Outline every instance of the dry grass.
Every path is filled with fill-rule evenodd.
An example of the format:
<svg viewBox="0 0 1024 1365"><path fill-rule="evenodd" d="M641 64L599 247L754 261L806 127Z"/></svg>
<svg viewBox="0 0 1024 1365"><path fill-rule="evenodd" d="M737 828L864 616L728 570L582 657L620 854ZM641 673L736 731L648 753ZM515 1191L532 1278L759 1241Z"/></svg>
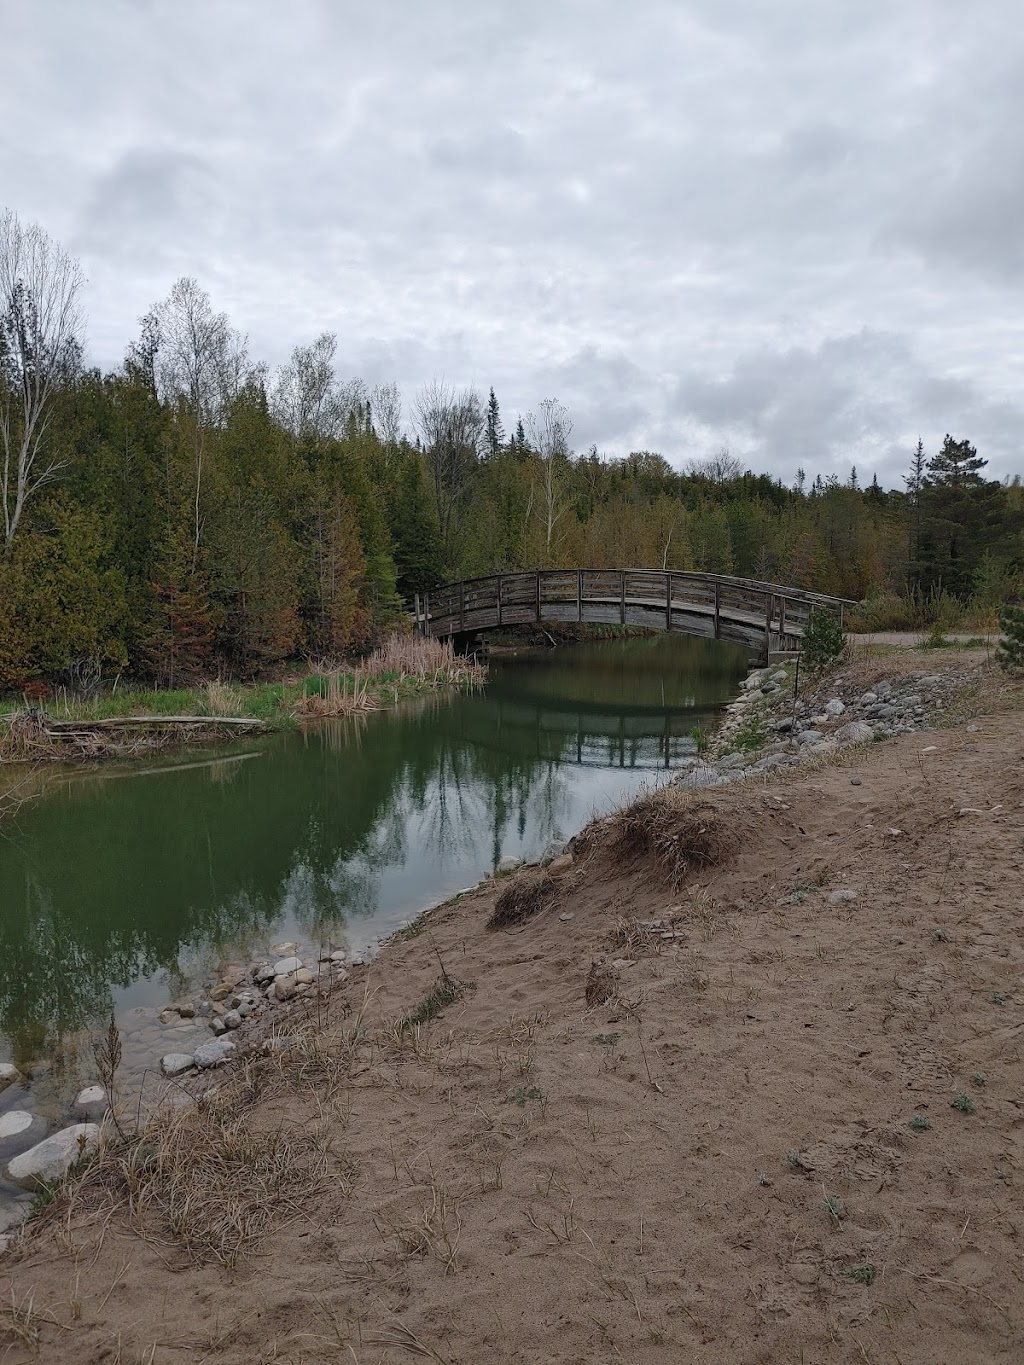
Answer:
<svg viewBox="0 0 1024 1365"><path fill-rule="evenodd" d="M328 1188L333 1159L326 1137L318 1130L258 1126L252 1115L252 1095L244 1095L244 1082L228 1084L188 1108L157 1114L136 1133L111 1146L66 1185L38 1221L65 1220L71 1207L102 1215L121 1214L139 1234L161 1245L178 1245L193 1264L235 1265L240 1256L257 1251L270 1231L296 1215Z"/></svg>
<svg viewBox="0 0 1024 1365"><path fill-rule="evenodd" d="M487 674L484 668L456 654L450 643L416 635L393 633L355 669L324 668L318 675L322 683L312 694L301 697L295 705L295 714L304 719L318 719L348 716L377 709L403 692L414 692L452 687L471 687L480 685Z"/></svg>
<svg viewBox="0 0 1024 1365"><path fill-rule="evenodd" d="M546 874L520 874L498 895L493 912L487 922L487 927L493 930L506 928L522 924L535 916L546 907L555 903L558 891L557 882Z"/></svg>
<svg viewBox="0 0 1024 1365"><path fill-rule="evenodd" d="M611 818L612 846L616 853L624 857L652 859L676 890L693 870L718 866L738 845L738 833L734 821L729 821L722 810L705 802L693 804L674 792L656 792L643 797Z"/></svg>

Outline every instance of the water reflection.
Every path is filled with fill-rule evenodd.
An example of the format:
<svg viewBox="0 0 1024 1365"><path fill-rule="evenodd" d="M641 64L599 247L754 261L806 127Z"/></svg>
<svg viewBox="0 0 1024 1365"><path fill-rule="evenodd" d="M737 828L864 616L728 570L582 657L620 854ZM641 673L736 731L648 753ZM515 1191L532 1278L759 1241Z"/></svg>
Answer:
<svg viewBox="0 0 1024 1365"><path fill-rule="evenodd" d="M315 733L282 735L217 757L55 778L0 841L0 1023L15 1061L55 1053L62 1036L107 1013L130 988L132 1000L179 994L218 957L254 956L279 936L359 944L483 875L507 854L532 854L553 837L566 837L678 758L695 723L706 722L731 692L745 664L741 651L709 642L661 637L555 651L528 652L495 665L486 693L466 697L424 700L395 713L330 725Z"/></svg>

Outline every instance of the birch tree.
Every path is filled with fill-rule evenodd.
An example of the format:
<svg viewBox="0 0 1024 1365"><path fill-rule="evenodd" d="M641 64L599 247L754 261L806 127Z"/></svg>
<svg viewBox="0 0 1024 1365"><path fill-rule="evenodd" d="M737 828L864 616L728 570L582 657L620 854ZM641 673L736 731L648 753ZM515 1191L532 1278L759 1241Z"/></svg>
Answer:
<svg viewBox="0 0 1024 1365"><path fill-rule="evenodd" d="M573 424L567 409L555 399L546 399L539 406L539 413L529 413L527 424L530 444L541 465L538 511L543 524L546 557L551 557L556 527L567 509L566 482L570 454L569 441Z"/></svg>
<svg viewBox="0 0 1024 1365"><path fill-rule="evenodd" d="M79 264L36 224L23 225L12 211L0 215L0 482L5 552L9 552L29 500L65 467L51 429L55 396L61 385L76 373L81 361L83 319L79 299L84 280Z"/></svg>

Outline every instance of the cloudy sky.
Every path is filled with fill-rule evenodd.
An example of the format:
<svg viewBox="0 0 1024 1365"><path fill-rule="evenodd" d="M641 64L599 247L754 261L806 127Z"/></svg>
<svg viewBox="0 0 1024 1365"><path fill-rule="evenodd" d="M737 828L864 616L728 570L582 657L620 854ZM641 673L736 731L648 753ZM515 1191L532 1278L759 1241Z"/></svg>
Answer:
<svg viewBox="0 0 1024 1365"><path fill-rule="evenodd" d="M106 368L118 363L142 313L182 274L194 274L271 367L326 328L336 332L341 373L398 381L406 397L432 377L496 388L506 419L555 395L572 410L576 448L659 450L676 465L723 448L790 481L798 467L898 481L919 432L932 451L947 430L975 441L995 476L1023 472L1024 396L1024 27L1016 0L483 0L0 0L5 65L0 85L0 203L41 224L81 258L88 276L89 356Z"/></svg>

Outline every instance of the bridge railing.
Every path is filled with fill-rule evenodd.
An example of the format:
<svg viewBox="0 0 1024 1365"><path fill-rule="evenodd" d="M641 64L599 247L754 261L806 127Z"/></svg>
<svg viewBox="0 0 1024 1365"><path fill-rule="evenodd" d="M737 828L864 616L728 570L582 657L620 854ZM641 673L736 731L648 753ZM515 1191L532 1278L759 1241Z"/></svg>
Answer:
<svg viewBox="0 0 1024 1365"><path fill-rule="evenodd" d="M653 625L728 638L793 638L801 635L814 608L826 609L840 620L848 600L765 582L693 571L633 569L552 569L486 576L449 584L416 600L417 625L425 634L448 635L545 621L581 621Z"/></svg>

